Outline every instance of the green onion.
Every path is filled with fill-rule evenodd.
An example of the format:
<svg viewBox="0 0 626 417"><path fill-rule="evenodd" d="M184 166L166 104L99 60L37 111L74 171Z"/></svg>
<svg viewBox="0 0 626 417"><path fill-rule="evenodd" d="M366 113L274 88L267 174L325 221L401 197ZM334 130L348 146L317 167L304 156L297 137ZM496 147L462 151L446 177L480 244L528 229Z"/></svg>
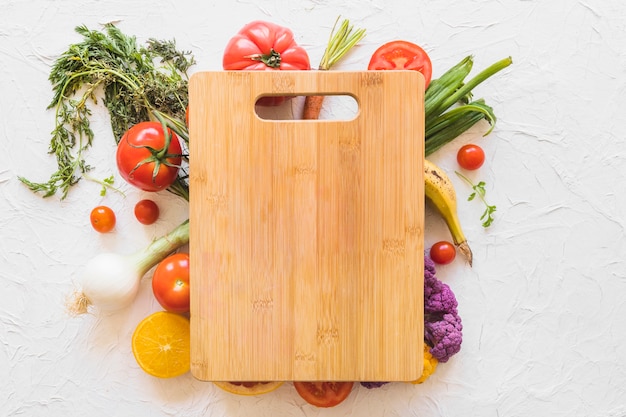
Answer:
<svg viewBox="0 0 626 417"><path fill-rule="evenodd" d="M464 81L471 71L473 64L472 56L468 56L451 68L439 78L432 81L425 93L425 155L428 156L466 131L481 120L487 120L491 126L484 136L490 133L495 125L496 119L493 109L481 99L472 101L472 90L478 85L500 71L512 64L512 58L508 57L493 64L466 82ZM454 104L459 106L449 110Z"/></svg>

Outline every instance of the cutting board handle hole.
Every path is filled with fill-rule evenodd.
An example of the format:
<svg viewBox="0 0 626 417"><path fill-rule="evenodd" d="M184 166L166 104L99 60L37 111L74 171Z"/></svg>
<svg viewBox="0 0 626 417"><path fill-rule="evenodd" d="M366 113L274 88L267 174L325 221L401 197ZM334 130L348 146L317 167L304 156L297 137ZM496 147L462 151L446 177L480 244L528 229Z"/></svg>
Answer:
<svg viewBox="0 0 626 417"><path fill-rule="evenodd" d="M260 101L276 98L275 97L262 95L256 103L255 108L255 112L258 117L264 120L297 120L302 118L303 110L305 104L306 96L298 95L291 95L283 97L287 99L281 104L277 106L268 106L258 105ZM357 100L354 96L345 94L319 94L324 97L319 118L321 120L346 121L352 121L359 115L359 104Z"/></svg>

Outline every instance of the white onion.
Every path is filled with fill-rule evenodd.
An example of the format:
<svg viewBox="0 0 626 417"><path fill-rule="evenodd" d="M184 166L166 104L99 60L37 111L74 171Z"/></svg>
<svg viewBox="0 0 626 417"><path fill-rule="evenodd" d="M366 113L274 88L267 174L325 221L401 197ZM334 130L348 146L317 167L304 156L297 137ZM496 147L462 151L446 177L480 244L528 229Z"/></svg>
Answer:
<svg viewBox="0 0 626 417"><path fill-rule="evenodd" d="M81 280L81 290L76 293L74 299L68 304L68 310L73 314L81 314L86 313L91 305L103 311L115 311L130 305L137 295L141 279L146 273L150 269L189 241L189 222L185 221L175 229L166 235L154 241L146 248L132 255L125 256L113 253L103 253L99 254L86 263Z"/></svg>
<svg viewBox="0 0 626 417"><path fill-rule="evenodd" d="M129 305L136 297L139 287L140 280L143 275L134 265L132 257L124 256L113 253L102 253L91 259L87 264L83 273L81 284L83 293L91 303L98 306L101 310L110 311L121 309Z"/></svg>

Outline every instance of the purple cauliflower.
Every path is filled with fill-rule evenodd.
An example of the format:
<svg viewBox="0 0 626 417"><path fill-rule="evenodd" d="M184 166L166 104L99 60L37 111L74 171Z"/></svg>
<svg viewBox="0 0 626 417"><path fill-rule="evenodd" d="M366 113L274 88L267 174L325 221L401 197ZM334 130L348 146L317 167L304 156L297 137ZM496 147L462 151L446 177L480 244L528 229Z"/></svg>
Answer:
<svg viewBox="0 0 626 417"><path fill-rule="evenodd" d="M462 340L462 322L457 309L458 303L454 294L448 285L438 280L436 276L435 263L426 255L424 261L424 303L425 337L426 345L431 346L430 353L440 362L445 363L455 354L460 351ZM360 384L368 389L380 388L388 382L361 382Z"/></svg>
<svg viewBox="0 0 626 417"><path fill-rule="evenodd" d="M360 382L360 384L364 387L368 389L371 389L378 388L388 383L389 382Z"/></svg>
<svg viewBox="0 0 626 417"><path fill-rule="evenodd" d="M424 256L424 308L425 330L425 341L431 347L430 352L440 362L445 363L455 354L460 351L462 340L462 322L457 309L458 303L454 294L448 285L438 280L436 276L435 264L429 257Z"/></svg>

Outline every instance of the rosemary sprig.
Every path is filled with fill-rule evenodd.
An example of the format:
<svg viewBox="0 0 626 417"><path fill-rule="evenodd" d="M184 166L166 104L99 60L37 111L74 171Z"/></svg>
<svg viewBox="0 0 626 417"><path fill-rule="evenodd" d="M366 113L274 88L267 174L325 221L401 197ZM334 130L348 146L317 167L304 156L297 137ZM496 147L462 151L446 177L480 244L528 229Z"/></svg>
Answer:
<svg viewBox="0 0 626 417"><path fill-rule="evenodd" d="M62 200L66 197L70 188L91 168L85 161L84 152L91 146L94 136L90 126L91 113L87 102L97 104L99 96L108 110L114 137L117 143L128 128L139 122L149 120L162 120L187 143L188 131L184 122L188 98L188 70L195 62L190 53L177 50L174 41L148 40L147 46L139 46L135 37L126 35L112 24L106 24L103 31L90 30L84 26L76 27L75 31L83 37L82 41L71 45L53 64L49 78L53 88L53 99L47 108L55 110L55 124L48 152L56 156L58 169L46 182L33 182L23 177L18 178L32 190L48 197L60 192ZM188 198L187 174L182 169L178 181L168 189L184 198Z"/></svg>
<svg viewBox="0 0 626 417"><path fill-rule="evenodd" d="M483 181L481 181L476 184L464 175L457 171L454 172L469 185L473 190L473 191L469 196L467 200L472 201L478 196L485 206L485 210L480 218L483 222L482 225L485 229L490 226L494 220L493 214L496 210L496 206L488 204L485 197L486 193L485 187L486 183Z"/></svg>

